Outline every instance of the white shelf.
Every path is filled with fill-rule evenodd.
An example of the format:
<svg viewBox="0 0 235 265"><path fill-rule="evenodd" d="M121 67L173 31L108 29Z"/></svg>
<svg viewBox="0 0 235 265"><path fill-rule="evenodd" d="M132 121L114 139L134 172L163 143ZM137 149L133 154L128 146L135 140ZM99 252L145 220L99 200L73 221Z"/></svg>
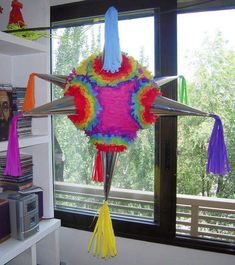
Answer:
<svg viewBox="0 0 235 265"><path fill-rule="evenodd" d="M34 72L39 73L49 73L50 67L50 38L43 38L38 41L32 41L12 35L12 34L0 31L0 83L9 83L14 86L25 87L30 73ZM31 237L24 241L19 241L10 239L0 245L0 265L7 263L7 265L35 265L39 264L48 265L59 265L59 233L60 221L53 219L49 221L42 221L40 224L40 231ZM51 125L50 118L44 117L32 119L32 136L19 138L19 146L22 152L26 152L33 156L33 183L43 188L43 208L44 218L54 218L53 191L52 159L51 134ZM47 0L30 0L24 7L24 20L29 27L47 27L50 23L50 12ZM42 89L45 85L45 81L35 79L35 90L36 106L47 103L50 99L50 95L49 84L47 89ZM2 29L6 28L9 16L4 13L1 17L0 25ZM0 152L7 152L8 141L0 142ZM0 1L5 11L9 9L9 1Z"/></svg>
<svg viewBox="0 0 235 265"><path fill-rule="evenodd" d="M61 225L60 220L56 219L53 219L49 220L44 220L40 222L39 228L39 232L38 232L34 235L23 241L19 241L15 239L10 239L0 244L0 264L2 265L8 262L17 256L33 246L48 235L60 228Z"/></svg>
<svg viewBox="0 0 235 265"><path fill-rule="evenodd" d="M9 55L13 56L20 55L30 54L37 53L43 53L47 52L47 48L44 46L36 42L17 37L11 34L0 32L0 54Z"/></svg>
<svg viewBox="0 0 235 265"><path fill-rule="evenodd" d="M19 147L21 148L28 147L41 144L48 143L49 139L49 136L47 135L35 135L27 137L19 138ZM0 142L0 152L3 152L7 150L8 141L2 141L4 142Z"/></svg>

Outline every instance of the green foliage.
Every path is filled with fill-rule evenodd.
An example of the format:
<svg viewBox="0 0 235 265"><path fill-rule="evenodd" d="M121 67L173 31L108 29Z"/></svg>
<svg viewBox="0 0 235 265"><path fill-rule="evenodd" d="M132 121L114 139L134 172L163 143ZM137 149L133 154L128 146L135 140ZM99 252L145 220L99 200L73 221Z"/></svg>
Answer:
<svg viewBox="0 0 235 265"><path fill-rule="evenodd" d="M126 152L120 154L113 179L113 186L120 188L125 188L129 189L142 190L153 191L154 167L154 129L152 125L149 129L143 130L139 132L136 141L130 146Z"/></svg>
<svg viewBox="0 0 235 265"><path fill-rule="evenodd" d="M73 183L88 184L90 183L93 157L94 155L94 149L89 148L88 142L88 138L84 134L82 131L78 131L71 121L69 121L67 117L58 116L54 118L54 125L56 137L58 141L63 152L65 158L64 165L64 180Z"/></svg>
<svg viewBox="0 0 235 265"><path fill-rule="evenodd" d="M231 173L223 179L219 176L206 175L205 171L206 165L206 158L208 142L213 126L213 120L206 118L201 118L189 117L179 118L178 135L178 177L177 192L184 194L191 194L207 196L215 196L231 198L235 198L235 181L234 177L235 165L235 145L234 134L235 128L234 123L235 119L234 104L235 95L234 84L235 60L235 51L228 48L220 32L213 39L205 38L200 50L195 52L191 57L191 63L190 67L194 77L192 81L188 82L190 105L207 112L218 114L222 119L224 126L224 132L230 161Z"/></svg>

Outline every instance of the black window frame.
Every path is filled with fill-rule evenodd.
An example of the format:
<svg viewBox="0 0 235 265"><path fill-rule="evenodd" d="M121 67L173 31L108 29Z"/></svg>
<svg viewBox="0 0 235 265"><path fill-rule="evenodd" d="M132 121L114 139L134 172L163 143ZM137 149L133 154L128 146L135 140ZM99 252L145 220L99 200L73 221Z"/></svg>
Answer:
<svg viewBox="0 0 235 265"><path fill-rule="evenodd" d="M155 166L154 209L154 220L159 220L159 222L144 221L118 216L112 216L114 229L117 236L152 242L160 243L211 251L231 254L235 254L235 246L228 243L204 239L176 235L176 173L177 161L176 157L177 139L177 117L161 117L155 125ZM138 10L146 10L150 9L154 10L155 26L155 76L177 75L177 0L138 0L134 1L118 0L87 0L85 1L51 7L51 27L58 22L65 21L67 26L74 25L74 19L98 16L103 16L107 9L112 5L116 7L120 13L126 13ZM55 217L61 219L62 226L88 231L92 231L94 215L88 211L77 211L55 208ZM177 99L177 86L176 81L168 84L163 87L162 91L165 96L173 99Z"/></svg>

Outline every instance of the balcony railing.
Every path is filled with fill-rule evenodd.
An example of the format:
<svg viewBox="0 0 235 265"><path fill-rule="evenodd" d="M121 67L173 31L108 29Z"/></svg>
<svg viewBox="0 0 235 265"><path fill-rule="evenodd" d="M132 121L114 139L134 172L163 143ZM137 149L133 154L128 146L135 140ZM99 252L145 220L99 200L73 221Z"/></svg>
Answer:
<svg viewBox="0 0 235 265"><path fill-rule="evenodd" d="M189 195L185 195L177 194L177 213L176 228L177 234L189 235L195 237L199 237L223 240L235 242L235 200L230 199L214 198ZM112 189L109 198L109 204L112 214L120 214L123 216L153 220L154 212L153 193L151 192L122 189ZM86 209L97 211L103 200L103 191L102 187L97 187L86 185L73 184L62 182L55 182L55 201L58 208L63 207L77 209Z"/></svg>

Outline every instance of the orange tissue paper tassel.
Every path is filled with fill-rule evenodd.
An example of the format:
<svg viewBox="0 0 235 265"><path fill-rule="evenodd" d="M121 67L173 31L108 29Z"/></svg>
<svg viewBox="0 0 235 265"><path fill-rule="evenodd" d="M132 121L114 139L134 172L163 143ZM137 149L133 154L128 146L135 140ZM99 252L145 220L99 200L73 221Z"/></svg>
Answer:
<svg viewBox="0 0 235 265"><path fill-rule="evenodd" d="M29 77L27 86L26 91L26 93L23 105L23 112L25 112L29 111L34 108L35 104L34 88L35 86L35 77L36 73L31 73Z"/></svg>

